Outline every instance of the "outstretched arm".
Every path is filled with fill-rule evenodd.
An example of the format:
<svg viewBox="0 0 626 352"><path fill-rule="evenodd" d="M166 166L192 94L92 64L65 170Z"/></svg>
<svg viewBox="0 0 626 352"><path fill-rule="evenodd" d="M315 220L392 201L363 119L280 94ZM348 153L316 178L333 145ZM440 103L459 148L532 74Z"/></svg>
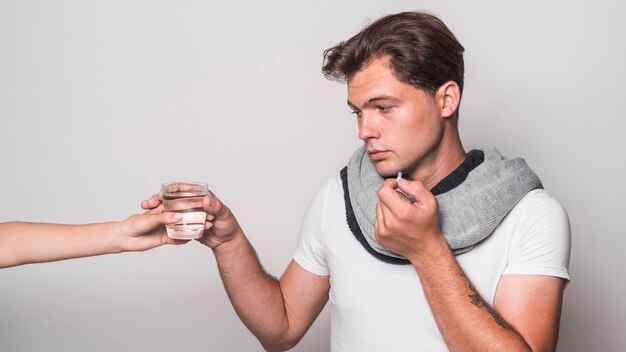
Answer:
<svg viewBox="0 0 626 352"><path fill-rule="evenodd" d="M236 312L244 324L257 338L267 351L285 351L296 345L321 311L328 299L329 285L328 277L315 275L300 267L295 261L291 262L279 281L264 270L254 249L246 237L237 220L228 207L221 202L214 194L210 193L203 199L203 207L207 214L206 232L199 241L211 248L214 254L225 289ZM151 208L159 205L162 200L161 194L155 194L152 198L142 203L142 207Z"/></svg>
<svg viewBox="0 0 626 352"><path fill-rule="evenodd" d="M279 280L266 273L259 262L253 249L244 236L216 248L214 252L225 288L236 312L244 324L258 339L266 351L285 351L294 347L300 340L321 311L328 299L329 283L328 277L316 276L301 267L293 260Z"/></svg>
<svg viewBox="0 0 626 352"><path fill-rule="evenodd" d="M178 244L187 242L169 239L162 225L178 221L179 214L169 213L161 213L161 207L142 214L135 214L122 221L77 225L19 222L12 222L0 223L0 268L8 267L30 263L37 263L128 251L141 251L165 244Z"/></svg>

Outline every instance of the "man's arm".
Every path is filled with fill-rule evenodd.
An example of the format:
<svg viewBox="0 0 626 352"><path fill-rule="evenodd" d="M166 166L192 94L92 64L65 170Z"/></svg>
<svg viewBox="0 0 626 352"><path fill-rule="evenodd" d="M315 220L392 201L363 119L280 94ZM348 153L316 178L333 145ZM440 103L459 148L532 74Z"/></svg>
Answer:
<svg viewBox="0 0 626 352"><path fill-rule="evenodd" d="M545 351L554 350L557 338L563 287L563 281L555 277L522 275L503 277L497 289L494 308L487 304L474 287L461 268L440 231L436 198L420 183L403 180L387 179L378 194L380 201L377 207L376 228L377 239L387 248L408 258L418 274L427 299L439 328L449 349L453 351ZM394 190L398 187L417 201L413 204Z"/></svg>
<svg viewBox="0 0 626 352"><path fill-rule="evenodd" d="M144 250L168 243L177 244L188 242L173 240L168 238L162 225L178 221L179 214L167 213L160 213L160 208L146 213L133 215L123 221L75 225L20 222L12 222L0 223L0 268L30 263L37 263L120 252L125 251L137 251Z"/></svg>
<svg viewBox="0 0 626 352"><path fill-rule="evenodd" d="M426 296L438 326L448 346L451 351L554 351L556 347L563 288L563 279L549 276L521 275L507 275L502 277L497 289L493 308L483 299L463 272L447 244L433 251L431 257L416 261L414 265L419 276Z"/></svg>
<svg viewBox="0 0 626 352"><path fill-rule="evenodd" d="M328 299L329 283L328 278L315 275L302 268L294 260L290 264L279 281L265 272L258 260L254 250L245 237L242 236L216 248L214 252L225 288L236 312L244 324L258 339L267 351L284 351L292 348L298 343L323 308Z"/></svg>
<svg viewBox="0 0 626 352"><path fill-rule="evenodd" d="M565 280L554 276L532 275L504 275L500 280L495 294L494 305L495 310L516 330L524 337L533 351L555 351L557 345Z"/></svg>
<svg viewBox="0 0 626 352"><path fill-rule="evenodd" d="M254 249L247 239L233 214L213 193L204 198L203 206L207 214L206 234L199 240L213 250L224 286L236 312L244 324L257 338L267 351L285 351L296 345L321 311L328 299L329 285L328 277L312 274L292 260L279 281L267 273L263 268ZM158 193L141 205L145 208L153 207L160 203L162 197Z"/></svg>

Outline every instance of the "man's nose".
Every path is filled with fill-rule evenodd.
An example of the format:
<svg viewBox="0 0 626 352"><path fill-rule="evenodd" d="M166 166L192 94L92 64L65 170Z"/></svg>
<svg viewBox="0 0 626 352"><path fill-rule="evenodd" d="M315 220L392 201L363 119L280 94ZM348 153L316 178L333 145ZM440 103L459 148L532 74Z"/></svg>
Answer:
<svg viewBox="0 0 626 352"><path fill-rule="evenodd" d="M358 127L359 131L358 138L364 141L366 141L372 138L380 138L380 132L378 126L376 125L375 118L371 115L363 112L359 120Z"/></svg>

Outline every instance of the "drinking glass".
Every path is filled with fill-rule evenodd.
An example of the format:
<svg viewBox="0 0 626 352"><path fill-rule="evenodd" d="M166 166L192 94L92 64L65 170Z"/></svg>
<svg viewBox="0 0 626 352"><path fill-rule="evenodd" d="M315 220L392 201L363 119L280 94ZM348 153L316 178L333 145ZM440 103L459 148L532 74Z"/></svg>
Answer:
<svg viewBox="0 0 626 352"><path fill-rule="evenodd" d="M205 228L206 214L203 209L202 204L202 200L208 191L208 186L206 183L194 182L169 182L162 185L162 191L164 211L171 212L182 213L183 217L179 222L172 224L167 224L166 229L168 236L175 239L194 239L202 237Z"/></svg>

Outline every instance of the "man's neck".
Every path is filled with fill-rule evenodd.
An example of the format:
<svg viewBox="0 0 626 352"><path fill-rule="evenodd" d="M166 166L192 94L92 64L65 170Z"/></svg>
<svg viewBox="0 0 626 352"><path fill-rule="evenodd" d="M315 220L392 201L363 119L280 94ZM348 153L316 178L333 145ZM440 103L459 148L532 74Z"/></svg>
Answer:
<svg viewBox="0 0 626 352"><path fill-rule="evenodd" d="M409 175L409 179L421 181L427 189L431 189L452 172L466 159L466 153L460 141L457 137L456 139L447 143L443 140L440 147L424 160L421 164L416 166L415 170Z"/></svg>

